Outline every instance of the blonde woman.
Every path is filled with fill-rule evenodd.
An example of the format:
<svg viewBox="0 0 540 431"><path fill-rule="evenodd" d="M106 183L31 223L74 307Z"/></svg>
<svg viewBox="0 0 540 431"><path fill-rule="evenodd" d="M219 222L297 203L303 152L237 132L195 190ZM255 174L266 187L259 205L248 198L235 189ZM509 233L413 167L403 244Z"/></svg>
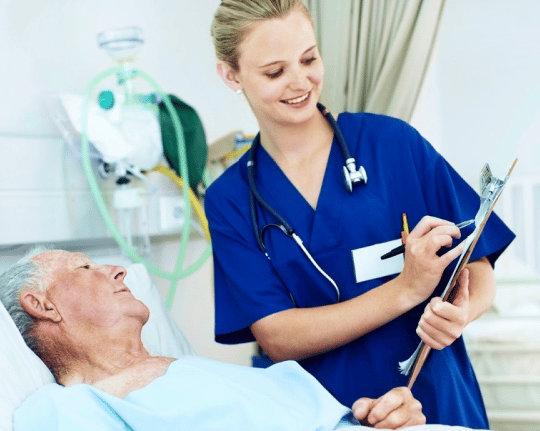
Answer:
<svg viewBox="0 0 540 431"><path fill-rule="evenodd" d="M217 56L217 72L229 88L244 95L261 127L250 151L211 185L205 198L214 251L216 310L216 340L223 343L238 343L256 340L273 362L295 359L347 407L361 396L376 398L408 381L398 370L398 363L409 357L421 339L434 349L413 387L413 395L422 403L427 422L489 428L482 398L461 337L463 328L490 307L494 294L493 264L514 236L494 214L490 219L462 278L454 304L442 303L439 297L445 285L454 260L462 252L461 231L454 224L474 217L479 205L478 195L415 130L402 121L380 115L341 113L336 122L318 102L323 82L324 68L317 46L310 14L300 0L222 0L211 27ZM380 256L400 242L403 212L413 229L406 239L405 255L381 262Z"/></svg>

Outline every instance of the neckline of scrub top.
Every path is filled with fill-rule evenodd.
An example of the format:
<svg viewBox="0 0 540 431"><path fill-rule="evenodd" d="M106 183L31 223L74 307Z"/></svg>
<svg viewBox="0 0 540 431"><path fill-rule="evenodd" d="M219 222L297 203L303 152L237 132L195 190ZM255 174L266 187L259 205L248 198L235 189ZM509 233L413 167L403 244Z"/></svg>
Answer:
<svg viewBox="0 0 540 431"><path fill-rule="evenodd" d="M336 205L340 207L345 191L342 178L343 157L334 134L325 170L316 209L314 209L289 179L279 166L261 144L257 150L257 167L256 180L259 191L272 207L276 209L292 226L305 243L306 247L324 248L328 247L328 241L334 244L337 240L332 228L337 221L339 211L335 211Z"/></svg>

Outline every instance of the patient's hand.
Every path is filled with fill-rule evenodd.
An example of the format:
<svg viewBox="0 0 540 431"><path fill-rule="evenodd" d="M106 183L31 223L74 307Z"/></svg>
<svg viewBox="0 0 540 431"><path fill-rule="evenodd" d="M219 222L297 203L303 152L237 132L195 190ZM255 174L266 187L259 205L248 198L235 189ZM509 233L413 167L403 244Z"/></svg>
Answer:
<svg viewBox="0 0 540 431"><path fill-rule="evenodd" d="M409 389L405 387L399 387L393 389L378 399L361 398L354 403L352 407L353 414L362 424L381 429L399 429L416 425L421 425L426 423L426 419L422 412L422 406L419 401L415 399Z"/></svg>

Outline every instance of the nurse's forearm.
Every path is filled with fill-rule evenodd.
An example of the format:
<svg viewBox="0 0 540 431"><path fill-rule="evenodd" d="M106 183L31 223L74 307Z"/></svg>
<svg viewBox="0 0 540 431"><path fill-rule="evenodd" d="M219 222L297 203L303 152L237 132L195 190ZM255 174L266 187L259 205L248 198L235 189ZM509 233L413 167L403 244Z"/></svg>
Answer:
<svg viewBox="0 0 540 431"><path fill-rule="evenodd" d="M398 277L357 297L341 303L311 308L300 308L290 309L267 316L251 325L251 329L258 342L271 359L276 362L290 359L299 360L332 350L350 342L374 330L406 312L424 300L409 286L403 285L402 278Z"/></svg>
<svg viewBox="0 0 540 431"><path fill-rule="evenodd" d="M484 257L467 265L469 272L469 316L468 321L471 322L481 316L492 304L495 296L496 286L495 278L493 268L486 257Z"/></svg>
<svg viewBox="0 0 540 431"><path fill-rule="evenodd" d="M453 223L433 217L426 216L415 227L407 238L404 269L396 278L359 296L344 302L320 307L286 310L263 318L253 324L250 329L265 352L275 361L290 359L301 359L337 348L374 330L406 312L429 297L439 282L444 269L462 252L465 242L461 243L441 256L437 254L441 247L450 246L455 238L460 238L461 232Z"/></svg>

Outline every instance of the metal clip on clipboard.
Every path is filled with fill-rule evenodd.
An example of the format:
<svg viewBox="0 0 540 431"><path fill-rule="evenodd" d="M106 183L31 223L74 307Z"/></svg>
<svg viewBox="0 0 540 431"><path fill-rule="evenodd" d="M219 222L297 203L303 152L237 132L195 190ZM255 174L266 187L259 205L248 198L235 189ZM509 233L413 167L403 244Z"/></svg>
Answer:
<svg viewBox="0 0 540 431"><path fill-rule="evenodd" d="M507 174L503 180L497 178L492 174L488 163L484 166L480 173L480 207L475 217L475 230L465 240L465 247L452 274L448 283L441 296L444 301L452 302L452 295L458 278L461 271L467 264L477 242L489 217L507 182L518 160L515 159ZM422 340L411 357L405 361L399 363L400 372L405 375L410 375L407 387L411 389L431 349Z"/></svg>

